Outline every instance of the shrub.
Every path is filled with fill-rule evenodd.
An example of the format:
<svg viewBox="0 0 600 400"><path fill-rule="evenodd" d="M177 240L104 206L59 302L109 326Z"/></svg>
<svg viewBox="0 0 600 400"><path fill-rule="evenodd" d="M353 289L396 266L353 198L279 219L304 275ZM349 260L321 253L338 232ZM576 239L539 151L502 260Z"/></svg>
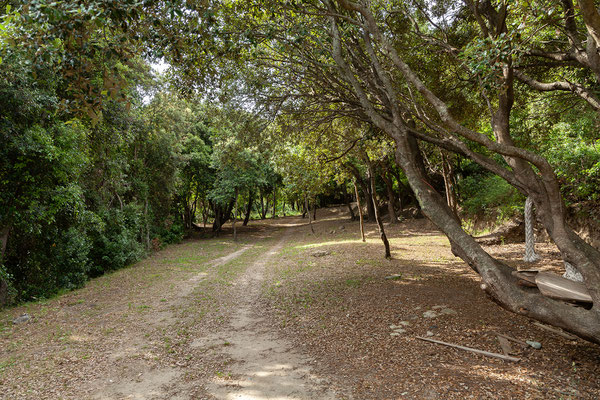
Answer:
<svg viewBox="0 0 600 400"><path fill-rule="evenodd" d="M523 203L523 198L518 191L501 178L495 175L471 175L459 181L458 190L459 196L462 200L461 204L463 213L468 217L482 217L495 220L503 220L509 218L522 211Z"/></svg>

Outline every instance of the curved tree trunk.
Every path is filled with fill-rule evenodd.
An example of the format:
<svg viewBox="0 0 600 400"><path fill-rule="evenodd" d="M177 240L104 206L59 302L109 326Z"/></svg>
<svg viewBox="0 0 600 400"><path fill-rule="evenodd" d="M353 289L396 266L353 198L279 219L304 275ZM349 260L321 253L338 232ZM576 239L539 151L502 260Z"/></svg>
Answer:
<svg viewBox="0 0 600 400"><path fill-rule="evenodd" d="M421 205L423 212L446 234L461 258L477 272L482 277L482 289L488 293L492 299L508 310L557 326L595 343L600 343L600 318L596 310L586 310L582 308L575 308L563 302L554 300L546 297L534 290L520 287L511 273L513 269L493 258L469 235L462 228L443 198L429 186L425 182L414 162L408 143L406 135L400 132L394 132L397 148L397 161L406 174L407 178Z"/></svg>
<svg viewBox="0 0 600 400"><path fill-rule="evenodd" d="M371 161L370 162L365 154L369 172L369 178L371 189L371 193L372 195L371 200L373 203L375 214L376 222L378 226L381 239L384 245L385 251L385 258L391 259L390 245L386 235L384 227L380 217L378 209L379 209L376 198L376 193L375 178Z"/></svg>

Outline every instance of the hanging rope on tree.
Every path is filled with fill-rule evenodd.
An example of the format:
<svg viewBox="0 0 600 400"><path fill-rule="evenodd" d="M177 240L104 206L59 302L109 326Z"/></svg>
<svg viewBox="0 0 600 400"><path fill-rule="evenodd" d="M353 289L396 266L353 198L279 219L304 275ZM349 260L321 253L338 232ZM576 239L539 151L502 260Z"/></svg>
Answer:
<svg viewBox="0 0 600 400"><path fill-rule="evenodd" d="M525 255L523 259L526 262L534 262L540 259L539 255L536 254L535 249L535 237L533 227L534 215L533 206L533 202L531 197L527 197L525 204Z"/></svg>

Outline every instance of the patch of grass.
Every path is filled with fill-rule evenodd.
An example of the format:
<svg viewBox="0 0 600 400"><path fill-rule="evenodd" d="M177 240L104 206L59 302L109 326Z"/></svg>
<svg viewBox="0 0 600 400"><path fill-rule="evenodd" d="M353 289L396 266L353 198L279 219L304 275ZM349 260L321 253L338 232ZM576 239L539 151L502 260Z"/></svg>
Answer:
<svg viewBox="0 0 600 400"><path fill-rule="evenodd" d="M346 286L348 286L352 288L357 288L361 286L362 286L362 281L358 279L347 279L345 282Z"/></svg>
<svg viewBox="0 0 600 400"><path fill-rule="evenodd" d="M355 264L358 266L377 266L380 264L380 260L371 259L363 258L362 258L357 260L356 259Z"/></svg>
<svg viewBox="0 0 600 400"><path fill-rule="evenodd" d="M17 364L18 360L22 357L20 356L12 356L6 360L2 361L0 361L0 374L2 374L7 370Z"/></svg>

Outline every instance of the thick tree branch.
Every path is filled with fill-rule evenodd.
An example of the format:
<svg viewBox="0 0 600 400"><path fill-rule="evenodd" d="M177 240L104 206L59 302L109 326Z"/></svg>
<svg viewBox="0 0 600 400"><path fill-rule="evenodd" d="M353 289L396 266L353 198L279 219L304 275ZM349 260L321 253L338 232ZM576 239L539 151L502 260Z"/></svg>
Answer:
<svg viewBox="0 0 600 400"><path fill-rule="evenodd" d="M595 110L600 111L600 101L593 93L582 86L566 81L558 81L547 83L540 82L528 76L522 72L515 70L515 77L520 81L525 83L536 90L545 92L548 91L569 91L576 94L590 104Z"/></svg>

